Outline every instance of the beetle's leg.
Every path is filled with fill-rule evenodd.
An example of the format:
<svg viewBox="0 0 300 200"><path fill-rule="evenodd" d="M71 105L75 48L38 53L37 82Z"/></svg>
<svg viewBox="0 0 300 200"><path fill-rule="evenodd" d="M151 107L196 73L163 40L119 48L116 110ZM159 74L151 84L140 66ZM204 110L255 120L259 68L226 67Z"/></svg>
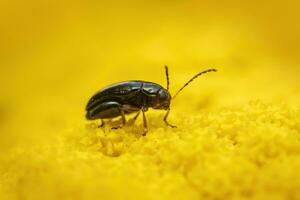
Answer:
<svg viewBox="0 0 300 200"><path fill-rule="evenodd" d="M138 117L141 111L140 109L134 117L133 120L135 121Z"/></svg>
<svg viewBox="0 0 300 200"><path fill-rule="evenodd" d="M141 109L137 107L129 105L123 105L122 108L123 109L125 113L130 113L137 112L135 116L131 119L129 119L135 121L138 117L140 113Z"/></svg>
<svg viewBox="0 0 300 200"><path fill-rule="evenodd" d="M143 132L143 136L147 136L146 135L148 131L147 120L146 119L145 112L147 109L142 108L143 118L143 129L144 127Z"/></svg>
<svg viewBox="0 0 300 200"><path fill-rule="evenodd" d="M124 111L121 107L120 109L122 122L121 124L115 127L110 128L112 129L116 129L121 128L126 124L126 120Z"/></svg>
<svg viewBox="0 0 300 200"><path fill-rule="evenodd" d="M97 127L100 128L104 127L105 124L103 119L101 119L101 124Z"/></svg>
<svg viewBox="0 0 300 200"><path fill-rule="evenodd" d="M122 125L125 125L126 124L126 120L124 110L122 109L120 109L121 113L122 121Z"/></svg>
<svg viewBox="0 0 300 200"><path fill-rule="evenodd" d="M167 120L168 114L169 116L170 109L168 109L167 112L164 117L164 122L165 122L167 126L169 126L173 128L177 128L177 126L170 124Z"/></svg>

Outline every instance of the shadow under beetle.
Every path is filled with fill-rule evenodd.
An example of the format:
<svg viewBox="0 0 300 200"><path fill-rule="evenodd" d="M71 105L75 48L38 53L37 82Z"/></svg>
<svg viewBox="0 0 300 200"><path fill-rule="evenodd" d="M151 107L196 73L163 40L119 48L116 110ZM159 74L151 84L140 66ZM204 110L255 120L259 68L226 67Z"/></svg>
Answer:
<svg viewBox="0 0 300 200"><path fill-rule="evenodd" d="M178 91L172 98L169 91L169 81L168 68L169 67L165 66L165 70L167 81L167 90L160 85L152 82L141 81L137 80L120 82L115 84L110 85L99 91L90 99L86 107L86 118L89 120L101 119L102 123L99 127L103 127L104 123L103 119L108 119L117 117L121 115L122 123L118 126L111 129L117 129L122 127L126 124L126 120L125 115L136 112L137 113L133 119L136 120L141 111L143 115L143 135L145 136L148 130L147 122L146 118L145 113L149 108L166 110L166 113L164 117L164 121L166 125L176 129L176 126L170 124L167 120L170 110L170 105L171 99L173 99L191 82L199 76L208 72L216 72L216 69L209 69L201 72L197 74L186 83Z"/></svg>

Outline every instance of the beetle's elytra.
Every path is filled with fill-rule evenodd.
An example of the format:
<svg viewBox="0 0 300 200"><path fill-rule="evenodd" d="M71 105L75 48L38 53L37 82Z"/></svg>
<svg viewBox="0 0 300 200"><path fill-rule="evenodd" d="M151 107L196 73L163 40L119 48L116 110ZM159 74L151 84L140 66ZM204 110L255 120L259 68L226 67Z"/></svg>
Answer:
<svg viewBox="0 0 300 200"><path fill-rule="evenodd" d="M132 113L137 113L133 119L136 120L141 111L143 115L143 124L144 126L143 135L146 135L148 128L145 113L149 108L166 110L166 113L164 117L164 121L166 125L175 128L176 126L170 124L167 120L170 110L170 104L171 100L175 98L180 92L184 88L191 82L199 76L208 72L216 72L216 69L209 69L201 72L197 74L192 78L181 88L178 91L172 98L169 91L169 81L168 68L169 67L165 66L165 70L167 81L167 88L165 89L160 85L152 82L142 81L129 81L121 82L114 84L108 86L97 92L89 101L86 107L86 118L89 120L101 119L102 123L99 127L104 127L104 119L109 119L121 116L123 122L118 126L112 128L115 129L120 128L126 124L126 120L125 115Z"/></svg>

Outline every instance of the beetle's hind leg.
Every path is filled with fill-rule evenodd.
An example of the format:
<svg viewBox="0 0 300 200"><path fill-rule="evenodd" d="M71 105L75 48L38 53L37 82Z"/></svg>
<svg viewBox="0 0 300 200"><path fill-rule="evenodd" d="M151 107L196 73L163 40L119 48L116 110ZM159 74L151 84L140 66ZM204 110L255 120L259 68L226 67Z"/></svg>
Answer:
<svg viewBox="0 0 300 200"><path fill-rule="evenodd" d="M126 120L124 111L121 107L120 110L122 122L121 124L115 127L110 128L112 129L117 129L121 128L126 124Z"/></svg>
<svg viewBox="0 0 300 200"><path fill-rule="evenodd" d="M101 119L101 124L97 126L99 127L97 128L103 128L105 124L105 123L103 119Z"/></svg>

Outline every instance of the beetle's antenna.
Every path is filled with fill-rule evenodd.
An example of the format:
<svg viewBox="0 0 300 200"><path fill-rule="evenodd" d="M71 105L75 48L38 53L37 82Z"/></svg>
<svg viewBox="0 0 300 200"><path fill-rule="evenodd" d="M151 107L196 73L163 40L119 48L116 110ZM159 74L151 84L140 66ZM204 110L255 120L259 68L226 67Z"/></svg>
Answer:
<svg viewBox="0 0 300 200"><path fill-rule="evenodd" d="M183 87L178 90L178 92L171 98L174 99L188 84L189 86L189 82L190 84L193 80L202 75L209 72L217 72L217 70L215 69L208 69L206 70L201 72L197 74L186 83L185 84Z"/></svg>
<svg viewBox="0 0 300 200"><path fill-rule="evenodd" d="M169 67L165 66L165 70L167 81L167 89L169 92L169 77L168 68Z"/></svg>

